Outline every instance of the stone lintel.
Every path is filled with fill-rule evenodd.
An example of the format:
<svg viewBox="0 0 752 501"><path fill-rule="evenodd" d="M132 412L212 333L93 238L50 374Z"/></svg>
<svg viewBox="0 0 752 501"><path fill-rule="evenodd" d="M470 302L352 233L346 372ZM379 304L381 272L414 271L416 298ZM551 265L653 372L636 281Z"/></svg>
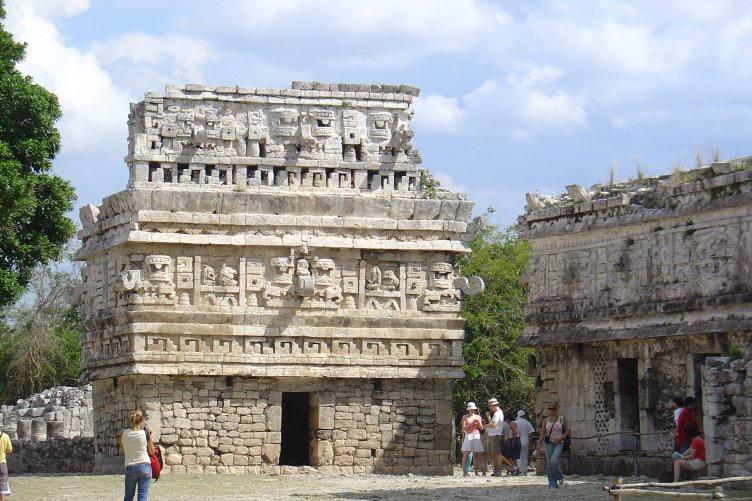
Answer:
<svg viewBox="0 0 752 501"><path fill-rule="evenodd" d="M721 333L748 330L752 319L752 315L747 317L723 319L709 319L687 323L680 322L657 325L648 325L631 328L630 327L614 328L606 326L589 328L576 324L568 326L558 326L550 331L527 334L518 339L518 345L527 347L599 342L603 341L641 339Z"/></svg>

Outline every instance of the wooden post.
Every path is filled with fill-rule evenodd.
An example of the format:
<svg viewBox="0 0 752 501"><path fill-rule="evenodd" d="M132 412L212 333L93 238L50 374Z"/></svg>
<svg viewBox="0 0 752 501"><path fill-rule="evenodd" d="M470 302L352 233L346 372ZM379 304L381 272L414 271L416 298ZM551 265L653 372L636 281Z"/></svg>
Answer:
<svg viewBox="0 0 752 501"><path fill-rule="evenodd" d="M724 495L722 486L718 486L714 489L713 498L714 499L725 499L725 495Z"/></svg>

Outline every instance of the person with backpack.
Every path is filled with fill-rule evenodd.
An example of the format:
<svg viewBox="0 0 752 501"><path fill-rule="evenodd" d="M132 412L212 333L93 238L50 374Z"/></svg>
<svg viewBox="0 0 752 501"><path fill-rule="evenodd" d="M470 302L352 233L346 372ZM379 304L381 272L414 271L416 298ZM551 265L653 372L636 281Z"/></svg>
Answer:
<svg viewBox="0 0 752 501"><path fill-rule="evenodd" d="M154 445L148 430L144 429L145 416L143 410L137 409L130 413L128 420L130 426L122 431L119 441L120 452L125 456L125 488L124 501L132 501L138 487L138 501L146 501L152 474L151 457L156 454Z"/></svg>
<svg viewBox="0 0 752 501"><path fill-rule="evenodd" d="M0 501L5 501L7 495L10 495L9 480L6 459L6 454L13 452L12 444L8 435L2 431L0 431Z"/></svg>
<svg viewBox="0 0 752 501"><path fill-rule="evenodd" d="M564 449L564 444L566 439L571 433L569 428L563 417L558 415L558 403L552 403L547 406L548 413L548 417L543 419L540 430L540 439L538 445L538 449L542 449L544 444L547 462L546 471L550 488L557 488L564 483L564 477L561 471L560 464L560 457Z"/></svg>

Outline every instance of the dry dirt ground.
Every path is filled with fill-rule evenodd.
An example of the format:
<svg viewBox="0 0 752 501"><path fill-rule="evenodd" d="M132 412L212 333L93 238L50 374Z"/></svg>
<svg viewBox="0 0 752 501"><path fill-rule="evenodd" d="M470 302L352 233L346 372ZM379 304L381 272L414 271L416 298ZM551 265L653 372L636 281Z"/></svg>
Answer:
<svg viewBox="0 0 752 501"><path fill-rule="evenodd" d="M166 475L150 488L149 501L216 500L220 501L241 500L397 500L420 501L449 500L504 500L537 501L552 499L575 501L608 500L612 499L602 488L612 482L612 478L601 476L582 477L568 476L563 486L556 490L548 489L545 476L507 477L461 477L457 468L454 477L394 476L371 475L361 476L282 475L274 476L246 475ZM123 499L123 478L116 475L36 475L15 476L11 475L11 494L8 501L74 500L78 501ZM639 481L634 478L625 481Z"/></svg>

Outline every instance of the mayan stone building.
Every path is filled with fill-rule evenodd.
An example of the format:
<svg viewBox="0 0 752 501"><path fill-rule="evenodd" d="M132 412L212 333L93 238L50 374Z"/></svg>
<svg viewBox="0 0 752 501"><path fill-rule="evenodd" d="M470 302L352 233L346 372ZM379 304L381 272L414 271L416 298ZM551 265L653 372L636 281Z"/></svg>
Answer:
<svg viewBox="0 0 752 501"><path fill-rule="evenodd" d="M546 402L557 400L576 437L600 437L574 441L569 471L654 474L669 463L667 455L654 459L640 452L672 449L673 418L671 397L702 394L701 366L707 356L727 354L732 346L748 354L752 348L752 160L713 163L710 167L610 186L597 185L588 190L576 185L567 187L567 194L553 197L528 195L527 213L518 219L521 236L532 241L524 344L537 350L529 368L538 385L537 410L542 411Z"/></svg>
<svg viewBox="0 0 752 501"><path fill-rule="evenodd" d="M116 440L130 410L144 407L156 439L165 447L167 472L278 472L283 465L317 467L321 472L450 473L453 442L451 379L461 377L463 324L460 314L462 293L478 293L483 282L459 278L455 257L467 252L467 223L473 204L462 195L439 189L420 165L421 159L413 144L410 103L419 91L409 86L296 83L289 90L171 85L131 106L126 162L130 174L128 188L82 210L81 249L77 258L86 262L80 296L83 307L83 376L93 384L97 471L122 468Z"/></svg>

